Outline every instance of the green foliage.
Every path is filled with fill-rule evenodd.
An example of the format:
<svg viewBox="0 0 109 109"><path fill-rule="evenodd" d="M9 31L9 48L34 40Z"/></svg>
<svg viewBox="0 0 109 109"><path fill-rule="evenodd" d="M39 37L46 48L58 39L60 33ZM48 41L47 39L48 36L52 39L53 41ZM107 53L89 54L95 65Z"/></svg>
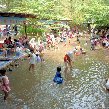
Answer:
<svg viewBox="0 0 109 109"><path fill-rule="evenodd" d="M26 31L29 36L32 36L41 37L44 31L44 29L35 27L36 26L31 25L27 25L26 28L27 28ZM25 26L21 28L20 32L21 34L25 34Z"/></svg>
<svg viewBox="0 0 109 109"><path fill-rule="evenodd" d="M27 13L36 14L38 19L56 19L59 14L57 12L57 5L58 7L57 3L58 3L57 1L59 0L1 0L0 3L0 4L5 5L6 5L6 8L5 9L1 9L1 11L17 12L23 13Z"/></svg>
<svg viewBox="0 0 109 109"><path fill-rule="evenodd" d="M98 24L99 25L105 25L109 23L109 0L0 0L0 4L6 7L4 8L0 8L0 10L5 12L6 11L13 12L28 13L35 14L37 15L37 19L55 19L68 20L68 19L72 20L72 23L75 24L81 24L85 22L94 23ZM31 20L31 22L34 22L35 24L39 24L35 21Z"/></svg>
<svg viewBox="0 0 109 109"><path fill-rule="evenodd" d="M85 14L84 15L86 16L84 16L86 20L94 23L101 24L101 23L104 24L104 25L109 23L109 18L108 20L109 15L109 11L107 10L109 10L109 6L106 4L104 3L106 2L101 1L100 3L100 0L96 0L90 3L90 4L86 6L86 3L84 9Z"/></svg>

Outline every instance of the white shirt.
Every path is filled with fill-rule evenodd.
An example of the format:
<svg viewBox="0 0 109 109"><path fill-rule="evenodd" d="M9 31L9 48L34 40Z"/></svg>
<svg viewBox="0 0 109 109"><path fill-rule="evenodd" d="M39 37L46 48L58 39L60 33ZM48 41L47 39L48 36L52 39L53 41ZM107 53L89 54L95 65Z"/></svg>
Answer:
<svg viewBox="0 0 109 109"><path fill-rule="evenodd" d="M71 51L70 51L66 54L71 58L69 59L73 60L73 52Z"/></svg>
<svg viewBox="0 0 109 109"><path fill-rule="evenodd" d="M30 64L35 64L36 62L36 55L33 53L32 52L30 59Z"/></svg>
<svg viewBox="0 0 109 109"><path fill-rule="evenodd" d="M109 89L109 79L108 79L105 85L106 85L106 88Z"/></svg>
<svg viewBox="0 0 109 109"><path fill-rule="evenodd" d="M29 43L33 48L36 46L35 38L32 38Z"/></svg>
<svg viewBox="0 0 109 109"><path fill-rule="evenodd" d="M21 50L21 48L17 47L16 50L18 52L22 51Z"/></svg>

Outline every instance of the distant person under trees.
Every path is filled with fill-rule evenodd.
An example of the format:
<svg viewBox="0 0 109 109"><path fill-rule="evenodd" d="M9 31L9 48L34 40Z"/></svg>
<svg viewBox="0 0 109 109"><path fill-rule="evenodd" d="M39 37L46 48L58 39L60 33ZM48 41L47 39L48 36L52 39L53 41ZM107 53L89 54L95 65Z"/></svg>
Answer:
<svg viewBox="0 0 109 109"><path fill-rule="evenodd" d="M10 26L6 25L6 35L9 36L10 35L9 30L10 32Z"/></svg>
<svg viewBox="0 0 109 109"><path fill-rule="evenodd" d="M18 28L16 24L13 28L15 33L15 37L16 36L18 32Z"/></svg>

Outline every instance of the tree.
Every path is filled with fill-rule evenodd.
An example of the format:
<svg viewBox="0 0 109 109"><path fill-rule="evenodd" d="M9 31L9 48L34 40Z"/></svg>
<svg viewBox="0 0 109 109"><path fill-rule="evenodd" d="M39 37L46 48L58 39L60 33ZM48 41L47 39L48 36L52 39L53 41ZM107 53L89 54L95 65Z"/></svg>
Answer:
<svg viewBox="0 0 109 109"><path fill-rule="evenodd" d="M28 13L32 13L37 15L38 17L38 19L67 19L65 20L69 19L72 20L72 23L77 24L81 24L85 22L89 22L98 24L99 25L103 24L104 25L108 24L109 22L109 18L108 20L109 14L109 0L1 0L0 3L2 5L7 7L0 10L2 11L17 12Z"/></svg>

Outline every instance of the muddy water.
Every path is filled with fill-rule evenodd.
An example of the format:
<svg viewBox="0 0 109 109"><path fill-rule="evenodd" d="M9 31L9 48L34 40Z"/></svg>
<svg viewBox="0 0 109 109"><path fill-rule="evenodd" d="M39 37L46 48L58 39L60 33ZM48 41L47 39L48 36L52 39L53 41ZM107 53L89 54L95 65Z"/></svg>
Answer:
<svg viewBox="0 0 109 109"><path fill-rule="evenodd" d="M109 77L109 64L105 62L102 61L102 62L97 59L93 59L87 55L81 58L81 57L76 61L74 66L72 70L67 72L67 78L64 78L65 75L62 72L62 75L64 79L64 83L61 85L55 85L52 80L54 75L55 75L56 69L55 70L56 67L59 63L50 59L49 59L45 62L41 64L40 63L36 65L35 72L28 71L28 60L21 60L18 68L13 68L13 72L9 72L8 74L12 91L11 90L10 96L6 104L3 101L3 96L1 92L0 95L0 109L103 109L101 108L108 109L109 107L109 93L106 92L104 88L105 78ZM62 69L64 70L64 66L63 65Z"/></svg>

